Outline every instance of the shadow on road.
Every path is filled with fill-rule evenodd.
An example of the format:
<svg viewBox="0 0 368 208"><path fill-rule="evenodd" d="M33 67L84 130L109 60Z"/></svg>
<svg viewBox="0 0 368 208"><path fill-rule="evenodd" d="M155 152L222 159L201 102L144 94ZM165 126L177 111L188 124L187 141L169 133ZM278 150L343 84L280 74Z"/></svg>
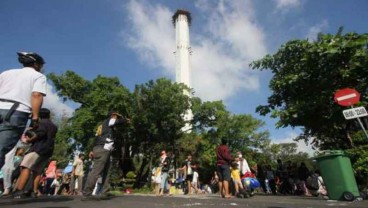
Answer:
<svg viewBox="0 0 368 208"><path fill-rule="evenodd" d="M57 203L60 202L64 202L74 200L74 197L64 196L50 197L44 196L46 197L34 198L16 199L0 199L0 207L3 206L18 205L22 204L35 203L40 203L45 202L45 203L49 202L53 202ZM52 208L68 208L70 207L62 206L58 207L56 206L52 206ZM45 207L42 208L48 208L49 206Z"/></svg>

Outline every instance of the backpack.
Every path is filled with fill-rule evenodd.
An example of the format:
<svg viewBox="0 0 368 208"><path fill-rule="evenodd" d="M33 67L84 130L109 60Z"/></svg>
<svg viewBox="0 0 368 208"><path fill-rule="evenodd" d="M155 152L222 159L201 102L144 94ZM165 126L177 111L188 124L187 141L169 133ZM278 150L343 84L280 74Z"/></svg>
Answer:
<svg viewBox="0 0 368 208"><path fill-rule="evenodd" d="M306 187L310 190L318 190L319 188L319 181L318 177L320 177L316 174L313 174L307 178L306 181Z"/></svg>

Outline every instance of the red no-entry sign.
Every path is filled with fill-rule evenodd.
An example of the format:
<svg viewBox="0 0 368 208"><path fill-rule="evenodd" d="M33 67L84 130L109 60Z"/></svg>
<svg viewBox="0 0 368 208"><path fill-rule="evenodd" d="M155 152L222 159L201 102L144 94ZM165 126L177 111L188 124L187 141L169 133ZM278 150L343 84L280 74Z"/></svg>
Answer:
<svg viewBox="0 0 368 208"><path fill-rule="evenodd" d="M344 106L351 106L359 102L360 98L360 93L355 90L356 89L348 88L337 90L334 96L334 99L339 105Z"/></svg>

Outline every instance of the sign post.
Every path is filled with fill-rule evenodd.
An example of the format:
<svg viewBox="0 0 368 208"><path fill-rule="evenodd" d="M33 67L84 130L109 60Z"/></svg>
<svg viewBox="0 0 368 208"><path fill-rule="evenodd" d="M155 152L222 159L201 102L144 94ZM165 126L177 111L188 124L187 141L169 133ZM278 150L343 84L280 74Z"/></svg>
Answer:
<svg viewBox="0 0 368 208"><path fill-rule="evenodd" d="M352 108L343 111L343 116L344 114L345 119L351 119L356 118L358 121L364 133L368 140L368 134L363 124L360 119L360 117L366 116L368 115L366 110L364 107L360 107L354 108L353 105L359 102L360 98L360 93L358 92L354 89L349 88L345 88L340 90L339 90L335 93L334 98L335 102L342 106L349 106Z"/></svg>

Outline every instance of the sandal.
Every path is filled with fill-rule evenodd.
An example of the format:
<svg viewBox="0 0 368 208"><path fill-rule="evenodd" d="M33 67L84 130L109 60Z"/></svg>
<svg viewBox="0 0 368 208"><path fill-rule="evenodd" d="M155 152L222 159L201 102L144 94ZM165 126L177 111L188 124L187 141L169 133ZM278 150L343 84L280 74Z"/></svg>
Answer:
<svg viewBox="0 0 368 208"><path fill-rule="evenodd" d="M2 193L1 198L8 198L12 196L11 194L3 194Z"/></svg>

